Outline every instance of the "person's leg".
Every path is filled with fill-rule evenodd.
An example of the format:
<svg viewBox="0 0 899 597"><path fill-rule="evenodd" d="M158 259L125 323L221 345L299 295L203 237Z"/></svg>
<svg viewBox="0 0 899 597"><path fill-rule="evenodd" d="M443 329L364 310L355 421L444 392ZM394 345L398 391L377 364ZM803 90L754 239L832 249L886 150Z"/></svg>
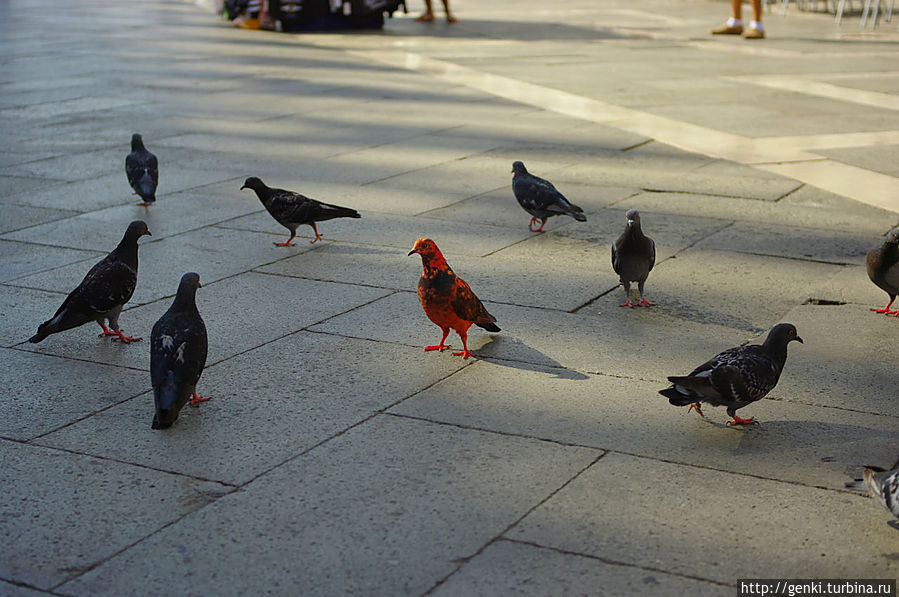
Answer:
<svg viewBox="0 0 899 597"><path fill-rule="evenodd" d="M761 0L751 0L753 15L753 19L750 24L749 28L744 34L744 38L751 39L760 39L764 38L764 31L762 23L762 11Z"/></svg>
<svg viewBox="0 0 899 597"><path fill-rule="evenodd" d="M449 0L442 0L447 21L450 23L454 23L458 20L451 14L449 6Z"/></svg>
<svg viewBox="0 0 899 597"><path fill-rule="evenodd" d="M732 18L737 21L741 21L742 7L742 0L731 0L732 10ZM755 1L761 1L757 0Z"/></svg>
<svg viewBox="0 0 899 597"><path fill-rule="evenodd" d="M426 8L425 12L416 19L414 19L418 22L426 22L433 21L434 17L433 13L432 2L431 0L424 0L425 2Z"/></svg>
<svg viewBox="0 0 899 597"><path fill-rule="evenodd" d="M762 18L762 7L761 0L751 0L753 15L753 20L761 24Z"/></svg>

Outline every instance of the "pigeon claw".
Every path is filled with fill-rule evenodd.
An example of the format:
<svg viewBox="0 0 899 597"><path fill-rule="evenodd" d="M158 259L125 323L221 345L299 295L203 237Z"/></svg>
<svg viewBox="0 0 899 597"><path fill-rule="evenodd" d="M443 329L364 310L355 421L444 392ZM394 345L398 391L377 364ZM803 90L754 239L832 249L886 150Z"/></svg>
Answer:
<svg viewBox="0 0 899 597"><path fill-rule="evenodd" d="M212 399L210 398L205 398L199 395L194 391L189 403L191 407L192 406L196 407L199 403L209 401Z"/></svg>
<svg viewBox="0 0 899 597"><path fill-rule="evenodd" d="M149 206L153 204L152 202L143 201L136 204L139 206Z"/></svg>
<svg viewBox="0 0 899 597"><path fill-rule="evenodd" d="M688 409L688 413L693 410L695 409L698 414L702 417L705 418L705 416L702 411L700 402L695 402L690 404Z"/></svg>
<svg viewBox="0 0 899 597"><path fill-rule="evenodd" d="M290 241L281 242L281 243L277 242L273 243L275 246L284 247L291 247L295 246L295 243L291 243Z"/></svg>
<svg viewBox="0 0 899 597"><path fill-rule="evenodd" d="M317 228L314 222L313 221L312 225L315 235L314 239L309 244L313 244L318 241L322 240L322 236L317 229Z"/></svg>
<svg viewBox="0 0 899 597"><path fill-rule="evenodd" d="M630 307L632 308L637 306L637 304L632 302L629 298L626 302L619 305L621 307Z"/></svg>
<svg viewBox="0 0 899 597"><path fill-rule="evenodd" d="M641 298L639 305L641 306L650 307L655 305L644 298Z"/></svg>
<svg viewBox="0 0 899 597"><path fill-rule="evenodd" d="M455 356L462 356L464 360L465 359L470 358L468 357L472 355L471 354L466 348L465 350L458 352L453 352L452 355Z"/></svg>
<svg viewBox="0 0 899 597"><path fill-rule="evenodd" d="M545 224L546 220L541 220L536 217L532 217L529 223L529 230L533 232L544 232L543 228ZM539 221L541 222L539 228L534 228L534 225Z"/></svg>
<svg viewBox="0 0 899 597"><path fill-rule="evenodd" d="M126 336L125 334L118 330L113 331L114 338L113 336L112 341L120 341L125 344L135 342L139 342L143 338Z"/></svg>
<svg viewBox="0 0 899 597"><path fill-rule="evenodd" d="M733 419L725 424L729 426L740 425L757 425L760 423L752 417L748 418L742 418L734 414Z"/></svg>
<svg viewBox="0 0 899 597"><path fill-rule="evenodd" d="M424 347L424 351L439 351L441 352L447 348L450 348L450 345L447 345L442 343L438 345L428 346Z"/></svg>

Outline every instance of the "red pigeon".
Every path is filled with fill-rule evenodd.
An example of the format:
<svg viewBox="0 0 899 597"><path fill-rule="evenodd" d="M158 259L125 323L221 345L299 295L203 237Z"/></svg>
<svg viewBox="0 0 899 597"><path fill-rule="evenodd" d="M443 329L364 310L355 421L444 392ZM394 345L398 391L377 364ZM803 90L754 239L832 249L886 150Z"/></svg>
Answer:
<svg viewBox="0 0 899 597"><path fill-rule="evenodd" d="M500 332L500 328L495 324L496 318L490 314L466 282L456 275L447 263L443 255L432 239L419 238L408 255L417 253L422 257L423 271L417 289L418 296L425 312L429 319L441 328L443 334L439 345L425 347L424 351L442 351L450 346L444 344L451 328L459 334L463 344L463 351L451 353L466 359L471 355L467 347L467 331L473 324L492 332Z"/></svg>

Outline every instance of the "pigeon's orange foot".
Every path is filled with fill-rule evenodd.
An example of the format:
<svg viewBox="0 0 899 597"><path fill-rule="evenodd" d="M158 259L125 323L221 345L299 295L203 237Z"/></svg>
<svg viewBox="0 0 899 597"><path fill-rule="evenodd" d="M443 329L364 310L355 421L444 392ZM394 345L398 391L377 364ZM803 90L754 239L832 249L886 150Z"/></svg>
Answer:
<svg viewBox="0 0 899 597"><path fill-rule="evenodd" d="M278 243L279 242L272 243L276 246L283 247L291 247L295 246L295 244L288 241L284 241L286 242Z"/></svg>
<svg viewBox="0 0 899 597"><path fill-rule="evenodd" d="M464 360L465 359L470 358L468 357L472 355L471 354L466 348L465 350L458 352L453 352L452 355L455 356L462 356Z"/></svg>
<svg viewBox="0 0 899 597"><path fill-rule="evenodd" d="M115 330L112 335L117 336L112 338L112 341L120 341L126 344L141 341L143 338L135 337L131 337L127 336L119 330Z"/></svg>
<svg viewBox="0 0 899 597"><path fill-rule="evenodd" d="M633 307L637 306L637 304L632 302L629 298L626 302L619 305L621 307L629 307L633 308Z"/></svg>
<svg viewBox="0 0 899 597"><path fill-rule="evenodd" d="M138 206L148 206L153 205L153 202L148 202L145 201L137 203Z"/></svg>
<svg viewBox="0 0 899 597"><path fill-rule="evenodd" d="M457 23L458 21L458 19L453 16L448 14L446 17L448 23Z"/></svg>
<svg viewBox="0 0 899 597"><path fill-rule="evenodd" d="M889 308L889 304L887 307L883 308L871 308L870 310L874 312L879 313L890 315L899 312L899 311L891 311Z"/></svg>
<svg viewBox="0 0 899 597"><path fill-rule="evenodd" d="M311 241L310 240L310 244L313 244L318 241L322 240L322 238L323 238L321 234L316 233L316 234L315 238Z"/></svg>
<svg viewBox="0 0 899 597"><path fill-rule="evenodd" d="M536 217L532 217L529 223L529 230L533 232L543 232L543 228L545 224L545 220L541 220ZM534 228L534 225L539 221L541 222L539 228Z"/></svg>
<svg viewBox="0 0 899 597"><path fill-rule="evenodd" d="M432 22L434 19L434 15L431 13L424 13L417 18L416 17L415 22Z"/></svg>
<svg viewBox="0 0 899 597"><path fill-rule="evenodd" d="M638 303L642 306L649 307L654 306L654 304L649 302L645 298L641 298L640 303Z"/></svg>
<svg viewBox="0 0 899 597"><path fill-rule="evenodd" d="M426 346L423 351L441 351L441 352L447 348L450 348L450 345L446 345L442 343L441 344L432 346Z"/></svg>
<svg viewBox="0 0 899 597"><path fill-rule="evenodd" d="M199 403L209 401L212 399L210 398L205 398L199 395L194 391L189 404L192 406L197 406Z"/></svg>
<svg viewBox="0 0 899 597"><path fill-rule="evenodd" d="M729 426L738 425L754 425L752 424L758 425L759 423L752 417L745 419L738 416L734 415L732 420L725 423Z"/></svg>
<svg viewBox="0 0 899 597"><path fill-rule="evenodd" d="M690 404L688 409L688 413L693 410L695 409L698 414L702 417L705 418L705 417L701 409L701 405L699 402L695 402Z"/></svg>

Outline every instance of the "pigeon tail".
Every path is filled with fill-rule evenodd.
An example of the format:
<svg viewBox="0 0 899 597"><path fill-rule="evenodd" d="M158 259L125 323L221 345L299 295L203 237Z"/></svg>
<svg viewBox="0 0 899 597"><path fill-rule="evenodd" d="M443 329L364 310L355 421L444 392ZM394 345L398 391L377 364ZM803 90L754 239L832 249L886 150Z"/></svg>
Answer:
<svg viewBox="0 0 899 597"><path fill-rule="evenodd" d="M326 209L326 214L328 219L341 218L360 218L362 217L355 209L328 204L322 204Z"/></svg>
<svg viewBox="0 0 899 597"><path fill-rule="evenodd" d="M669 404L676 406L686 406L697 401L697 397L683 394L673 387L670 387L659 391L659 393L669 399Z"/></svg>
<svg viewBox="0 0 899 597"><path fill-rule="evenodd" d="M44 326L47 324L42 324L39 328L38 332L35 335L28 339L28 342L36 344L40 342L50 335L51 332L45 331Z"/></svg>

